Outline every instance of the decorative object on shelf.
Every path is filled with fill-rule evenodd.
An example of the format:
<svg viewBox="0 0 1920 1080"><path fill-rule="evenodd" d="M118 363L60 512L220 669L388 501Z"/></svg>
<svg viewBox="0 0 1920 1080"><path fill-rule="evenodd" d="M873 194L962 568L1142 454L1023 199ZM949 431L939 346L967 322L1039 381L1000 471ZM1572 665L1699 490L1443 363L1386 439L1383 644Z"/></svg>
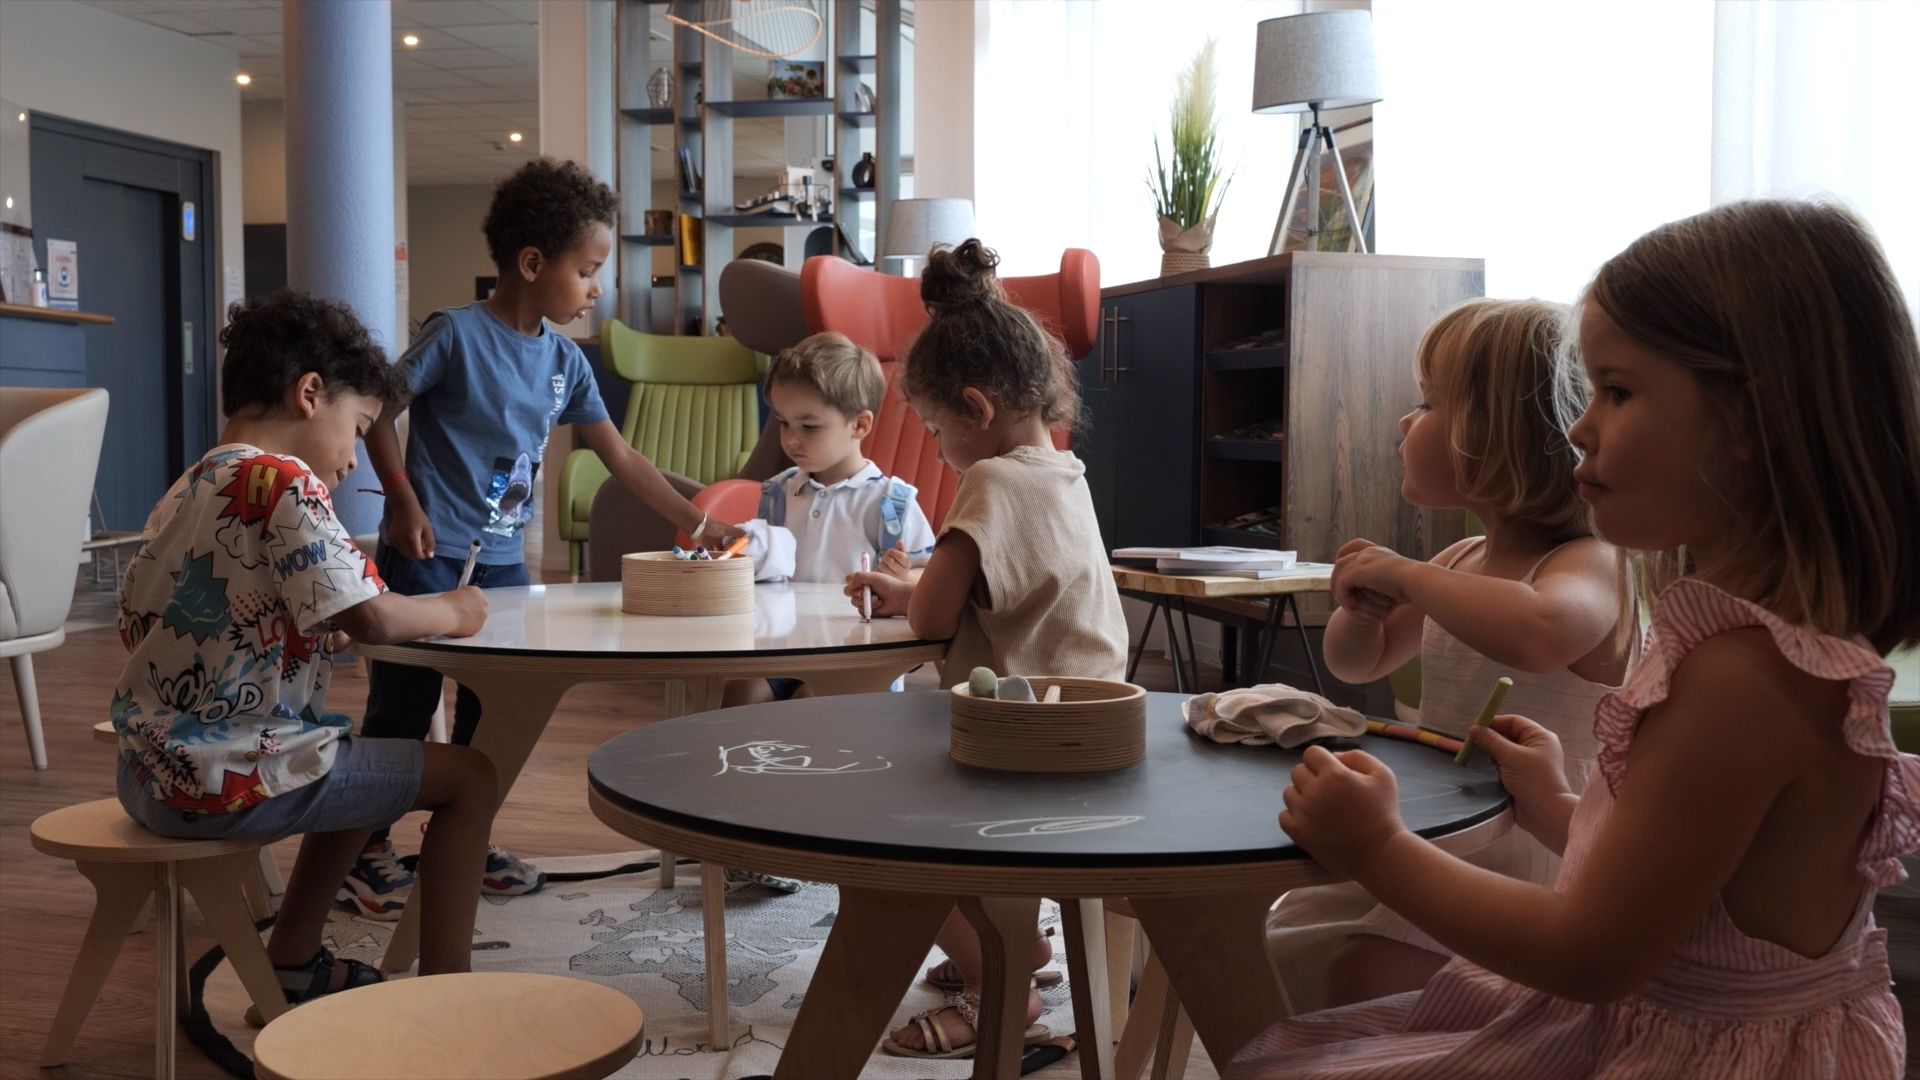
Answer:
<svg viewBox="0 0 1920 1080"><path fill-rule="evenodd" d="M881 252L881 259L924 260L935 244L943 244L956 246L972 236L974 231L974 214L971 200L956 198L898 199L893 206Z"/></svg>
<svg viewBox="0 0 1920 1080"><path fill-rule="evenodd" d="M678 151L680 170L681 193L688 195L696 195L700 193L702 177L694 156L690 148L683 146Z"/></svg>
<svg viewBox="0 0 1920 1080"><path fill-rule="evenodd" d="M824 98L825 93L825 82L823 65L817 62L803 61L774 60L770 62L770 71L767 84L769 100L808 100Z"/></svg>
<svg viewBox="0 0 1920 1080"><path fill-rule="evenodd" d="M871 113L875 111L875 96L873 90L864 83L859 83L854 90L854 111Z"/></svg>
<svg viewBox="0 0 1920 1080"><path fill-rule="evenodd" d="M806 258L824 255L836 255L858 266L870 266L871 263L853 240L853 233L849 228L848 223L843 220L832 226L821 226L810 231L806 240L804 252ZM838 252L833 251L835 229L839 231L841 248Z"/></svg>
<svg viewBox="0 0 1920 1080"><path fill-rule="evenodd" d="M749 246L737 255L737 259L761 261L783 266L785 258L784 246L778 242L762 241Z"/></svg>
<svg viewBox="0 0 1920 1080"><path fill-rule="evenodd" d="M1155 169L1147 184L1155 199L1163 257L1161 268L1162 276L1207 268L1216 217L1231 177L1224 176L1216 143L1217 134L1214 107L1216 81L1215 42L1210 38L1178 77L1176 94L1170 107L1172 167L1163 159L1157 134L1154 139Z"/></svg>
<svg viewBox="0 0 1920 1080"><path fill-rule="evenodd" d="M667 210L648 210L643 213L644 232L649 236L656 237L666 237L671 235L673 230L674 212Z"/></svg>
<svg viewBox="0 0 1920 1080"><path fill-rule="evenodd" d="M877 165L871 152L864 152L860 160L851 169L851 179L854 187L860 189L872 189L875 184L875 173Z"/></svg>
<svg viewBox="0 0 1920 1080"><path fill-rule="evenodd" d="M832 204L831 193L827 188L814 183L814 170L809 166L784 166L782 174L766 195L734 205L737 214L795 217L816 221L831 214Z"/></svg>
<svg viewBox="0 0 1920 1080"><path fill-rule="evenodd" d="M674 103L674 80L672 74L663 66L652 73L647 84L647 90L651 107L655 109L670 109Z"/></svg>
<svg viewBox="0 0 1920 1080"><path fill-rule="evenodd" d="M1336 158L1323 155L1318 176L1320 227L1314 246L1319 250L1365 252L1373 249L1374 221L1374 171L1372 157L1372 121L1369 117L1333 129L1340 149L1338 163L1343 166L1360 224L1360 235L1357 242L1341 196L1341 177L1336 176ZM1306 250L1310 247L1305 200L1300 200L1288 221L1282 243L1282 251Z"/></svg>
<svg viewBox="0 0 1920 1080"><path fill-rule="evenodd" d="M682 213L679 217L679 262L682 267L700 267L703 253L702 231L700 219L693 215Z"/></svg>
<svg viewBox="0 0 1920 1080"><path fill-rule="evenodd" d="M1348 226L1344 233L1356 246L1351 249L1365 252L1363 224L1333 130L1321 121L1321 111L1365 105L1383 100L1369 12L1353 10L1306 13L1261 21L1257 29L1253 105L1254 113L1312 112L1311 122L1302 128L1290 177L1268 253L1277 255L1286 249L1287 230L1304 188L1306 232L1304 248L1317 251L1330 236L1320 209L1323 151L1334 159L1331 172L1341 196Z"/></svg>
<svg viewBox="0 0 1920 1080"><path fill-rule="evenodd" d="M688 18L681 14L681 5L668 5L665 17L670 22L687 28L750 55L772 58L792 56L805 51L821 38L825 22L810 0L702 0L697 18Z"/></svg>

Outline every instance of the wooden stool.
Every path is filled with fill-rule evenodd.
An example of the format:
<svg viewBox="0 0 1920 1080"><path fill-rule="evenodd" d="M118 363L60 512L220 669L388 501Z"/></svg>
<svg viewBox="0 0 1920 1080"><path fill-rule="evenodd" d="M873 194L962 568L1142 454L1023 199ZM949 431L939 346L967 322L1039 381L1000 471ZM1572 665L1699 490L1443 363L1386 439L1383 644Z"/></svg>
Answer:
<svg viewBox="0 0 1920 1080"><path fill-rule="evenodd" d="M257 864L257 840L194 841L169 839L153 834L129 818L114 798L71 806L42 816L31 825L31 844L43 853L75 861L80 872L94 884L97 901L42 1053L43 1067L63 1063L125 940L152 898L156 917L156 1000L155 1075L166 1080L174 1076L174 1028L187 996L185 956L179 917L179 892L185 885L259 1011L270 1019L287 1011L285 998L243 900L243 884Z"/></svg>
<svg viewBox="0 0 1920 1080"><path fill-rule="evenodd" d="M279 897L284 894L285 889L270 847L262 844L259 848L255 873L246 879L246 900L249 913L256 921L273 916L277 911ZM112 721L99 721L93 726L94 740L118 746L120 740Z"/></svg>
<svg viewBox="0 0 1920 1080"><path fill-rule="evenodd" d="M594 982L554 975L492 972L436 975L394 980L321 997L272 1021L257 1037L254 1047L256 1075L265 1080L337 1080L341 1078L402 1076L424 1080L483 1076L505 1080L593 1080L615 1072L639 1054L644 1018L639 1005L623 993Z"/></svg>

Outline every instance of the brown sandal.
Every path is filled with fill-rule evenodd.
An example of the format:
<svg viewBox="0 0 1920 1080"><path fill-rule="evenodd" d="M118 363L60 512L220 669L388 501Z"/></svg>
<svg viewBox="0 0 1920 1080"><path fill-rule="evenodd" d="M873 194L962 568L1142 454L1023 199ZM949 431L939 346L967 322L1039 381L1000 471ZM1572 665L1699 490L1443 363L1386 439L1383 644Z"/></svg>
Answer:
<svg viewBox="0 0 1920 1080"><path fill-rule="evenodd" d="M948 993L944 1005L913 1015L908 1022L919 1026L925 1047L917 1048L896 1043L890 1035L883 1043L881 1049L892 1055L925 1059L960 1059L973 1057L978 1038L980 997L972 992ZM936 1018L948 1010L957 1013L975 1033L977 1041L958 1048L954 1047ZM1053 1038L1050 1028L1038 1023L1028 1026L1023 1035L1023 1046L1036 1046Z"/></svg>

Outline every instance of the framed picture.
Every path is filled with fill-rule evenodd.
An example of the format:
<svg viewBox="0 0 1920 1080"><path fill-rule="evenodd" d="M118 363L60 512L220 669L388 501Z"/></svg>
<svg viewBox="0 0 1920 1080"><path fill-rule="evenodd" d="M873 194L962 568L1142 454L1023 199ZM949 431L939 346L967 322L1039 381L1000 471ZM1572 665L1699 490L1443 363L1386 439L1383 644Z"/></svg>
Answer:
<svg viewBox="0 0 1920 1080"><path fill-rule="evenodd" d="M818 62L806 61L772 60L770 64L768 83L768 97L772 100L819 99L825 96L824 65Z"/></svg>
<svg viewBox="0 0 1920 1080"><path fill-rule="evenodd" d="M1366 250L1376 251L1374 236L1374 209L1375 205L1372 120L1368 118L1333 129L1352 193ZM1322 151L1318 206L1322 235L1318 250L1355 251L1353 226L1348 219L1332 156ZM1307 200L1303 191L1295 207L1282 244L1282 251L1307 250Z"/></svg>

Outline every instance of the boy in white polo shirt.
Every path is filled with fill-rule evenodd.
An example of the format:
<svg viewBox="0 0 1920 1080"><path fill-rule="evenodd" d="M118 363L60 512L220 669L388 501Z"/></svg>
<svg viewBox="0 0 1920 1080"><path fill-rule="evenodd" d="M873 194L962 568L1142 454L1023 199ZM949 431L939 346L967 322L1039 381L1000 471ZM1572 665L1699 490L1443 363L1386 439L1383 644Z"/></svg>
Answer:
<svg viewBox="0 0 1920 1080"><path fill-rule="evenodd" d="M742 526L751 536L757 581L841 582L859 569L862 552L871 557L874 566L905 578L915 577L932 553L935 537L910 484L886 476L862 455L860 443L872 430L887 384L877 357L838 333L817 333L778 355L770 368L766 391L783 450L796 465L764 483L757 519ZM808 695L804 685L794 679L730 680L722 700L727 707Z"/></svg>

